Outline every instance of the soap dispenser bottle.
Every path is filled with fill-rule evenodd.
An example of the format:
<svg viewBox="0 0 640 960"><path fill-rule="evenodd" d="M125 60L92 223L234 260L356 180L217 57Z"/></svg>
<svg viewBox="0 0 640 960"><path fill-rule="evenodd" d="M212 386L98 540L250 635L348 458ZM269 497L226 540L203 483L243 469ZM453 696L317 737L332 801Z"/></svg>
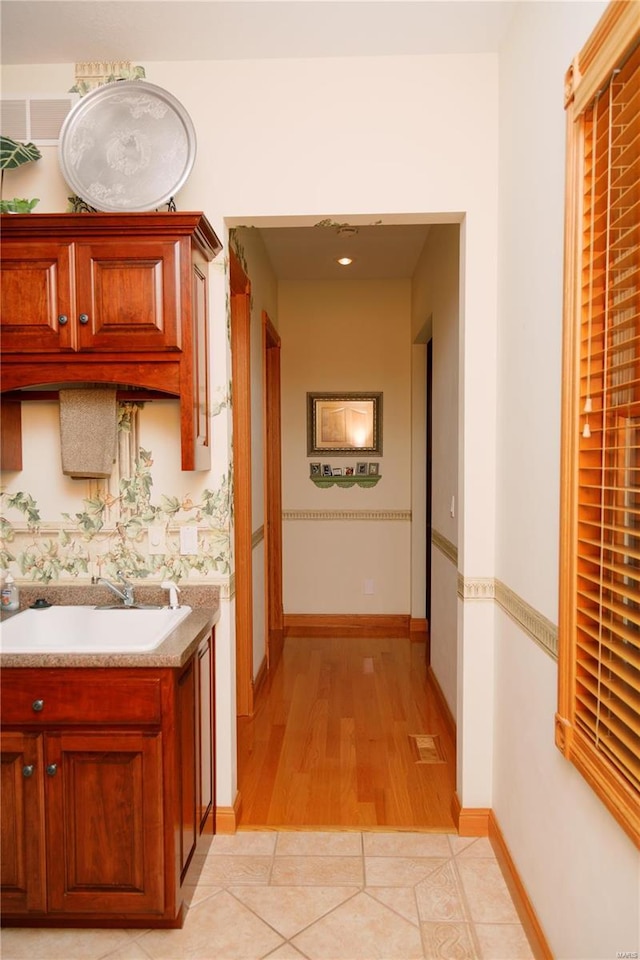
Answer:
<svg viewBox="0 0 640 960"><path fill-rule="evenodd" d="M0 597L2 610L7 611L14 611L19 609L19 591L12 575L8 573L5 578L2 587Z"/></svg>

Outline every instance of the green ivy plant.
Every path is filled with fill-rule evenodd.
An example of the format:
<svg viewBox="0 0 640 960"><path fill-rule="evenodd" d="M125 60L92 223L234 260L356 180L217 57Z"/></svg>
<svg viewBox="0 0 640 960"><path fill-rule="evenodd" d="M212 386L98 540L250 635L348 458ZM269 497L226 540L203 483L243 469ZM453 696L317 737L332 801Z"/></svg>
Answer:
<svg viewBox="0 0 640 960"><path fill-rule="evenodd" d="M38 148L32 143L22 143L5 136L0 136L0 198L3 190L5 171L15 169L29 162L37 161L42 156ZM31 200L15 198L11 200L0 200L0 213L29 213L39 201L39 197Z"/></svg>

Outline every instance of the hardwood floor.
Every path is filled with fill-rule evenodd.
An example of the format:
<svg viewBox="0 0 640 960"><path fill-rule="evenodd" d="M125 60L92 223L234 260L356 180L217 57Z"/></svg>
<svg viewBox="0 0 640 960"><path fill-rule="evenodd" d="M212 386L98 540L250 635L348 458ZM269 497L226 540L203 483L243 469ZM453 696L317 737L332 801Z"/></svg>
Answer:
<svg viewBox="0 0 640 960"><path fill-rule="evenodd" d="M455 783L455 744L448 731L434 692L426 678L425 645L405 639L287 638L280 661L258 695L254 717L238 719L239 788L242 799L239 827L381 827L416 828L456 832L450 810ZM437 735L446 762L419 763L409 735Z"/></svg>

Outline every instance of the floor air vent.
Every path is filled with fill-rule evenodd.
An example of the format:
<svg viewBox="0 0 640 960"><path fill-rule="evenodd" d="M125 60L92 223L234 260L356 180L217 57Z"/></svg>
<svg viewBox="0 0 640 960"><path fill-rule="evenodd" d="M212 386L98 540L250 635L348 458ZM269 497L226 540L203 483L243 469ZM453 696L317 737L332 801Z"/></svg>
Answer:
<svg viewBox="0 0 640 960"><path fill-rule="evenodd" d="M416 758L416 763L426 763L431 764L446 763L446 759L442 750L439 735L409 735L409 739Z"/></svg>

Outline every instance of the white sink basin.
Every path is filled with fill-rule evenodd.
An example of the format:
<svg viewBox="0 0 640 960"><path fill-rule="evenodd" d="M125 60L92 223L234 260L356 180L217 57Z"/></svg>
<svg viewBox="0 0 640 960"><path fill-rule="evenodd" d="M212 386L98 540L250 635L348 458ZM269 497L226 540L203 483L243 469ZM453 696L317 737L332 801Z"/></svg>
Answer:
<svg viewBox="0 0 640 960"><path fill-rule="evenodd" d="M191 607L183 606L177 609L99 609L87 606L53 606L43 609L28 609L2 622L0 637L0 653L136 653L154 650L191 611Z"/></svg>

